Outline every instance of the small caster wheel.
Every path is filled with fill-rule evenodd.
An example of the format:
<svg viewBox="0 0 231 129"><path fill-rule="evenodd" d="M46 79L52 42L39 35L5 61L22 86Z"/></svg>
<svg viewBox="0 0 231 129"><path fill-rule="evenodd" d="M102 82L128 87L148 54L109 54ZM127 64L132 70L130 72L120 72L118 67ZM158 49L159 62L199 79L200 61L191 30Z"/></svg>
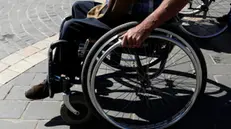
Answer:
<svg viewBox="0 0 231 129"><path fill-rule="evenodd" d="M64 103L61 106L60 113L62 118L67 124L72 125L84 124L90 121L93 117L93 115L91 111L87 106L84 99L83 95L71 95L70 100L73 107L74 108L78 111L80 112L78 113L80 114L76 115L69 110Z"/></svg>

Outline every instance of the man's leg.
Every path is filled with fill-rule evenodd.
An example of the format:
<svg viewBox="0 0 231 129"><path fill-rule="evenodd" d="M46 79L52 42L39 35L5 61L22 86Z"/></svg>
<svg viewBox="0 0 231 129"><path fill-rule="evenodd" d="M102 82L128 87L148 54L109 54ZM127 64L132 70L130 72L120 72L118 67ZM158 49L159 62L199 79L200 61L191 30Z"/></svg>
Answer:
<svg viewBox="0 0 231 129"><path fill-rule="evenodd" d="M77 1L73 4L72 9L72 17L76 19L82 19L86 18L87 14L90 10L91 9L95 6L101 3L90 1Z"/></svg>
<svg viewBox="0 0 231 129"><path fill-rule="evenodd" d="M61 31L65 22L73 18L76 19L83 19L87 17L87 14L90 10L91 9L95 6L101 3L90 1L76 1L72 6L72 15L69 16L64 19L60 27L60 31Z"/></svg>
<svg viewBox="0 0 231 129"><path fill-rule="evenodd" d="M99 37L109 30L110 29L108 26L101 22L96 19L90 19L86 18L88 19L72 19L68 21L65 22L61 31L60 36L60 40L64 40L68 41L68 43L62 50L64 61L62 61L62 72L69 75L70 76L72 76L78 72L80 72L80 69L76 69L79 62L77 52L79 42L84 41L88 38L91 37ZM26 97L30 99L41 99L45 98L49 96L48 91L47 84L47 80L46 80L42 83L34 86L25 93ZM62 92L57 89L62 89L57 86L55 92Z"/></svg>

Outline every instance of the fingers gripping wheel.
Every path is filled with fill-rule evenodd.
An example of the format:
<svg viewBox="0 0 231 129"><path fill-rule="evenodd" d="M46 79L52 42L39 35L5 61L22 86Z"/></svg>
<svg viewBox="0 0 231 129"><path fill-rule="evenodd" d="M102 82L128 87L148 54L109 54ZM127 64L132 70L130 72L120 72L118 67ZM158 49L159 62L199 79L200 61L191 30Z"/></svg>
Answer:
<svg viewBox="0 0 231 129"><path fill-rule="evenodd" d="M84 124L90 121L93 117L91 110L89 109L85 102L84 97L82 93L77 93L70 95L70 102L74 109L78 111L76 114L72 113L64 103L61 106L60 113L63 120L68 124L73 125L80 124Z"/></svg>

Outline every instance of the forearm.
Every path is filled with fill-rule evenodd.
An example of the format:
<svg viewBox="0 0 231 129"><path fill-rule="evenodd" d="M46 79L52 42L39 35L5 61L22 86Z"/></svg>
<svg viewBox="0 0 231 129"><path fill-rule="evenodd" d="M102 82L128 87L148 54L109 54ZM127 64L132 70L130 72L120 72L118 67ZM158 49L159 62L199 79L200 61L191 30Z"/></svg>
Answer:
<svg viewBox="0 0 231 129"><path fill-rule="evenodd" d="M188 0L163 0L163 1L159 7L151 14L142 22L141 23L142 27L144 27L146 29L151 31L152 30L157 27L158 27L162 24L178 14L178 13L188 2Z"/></svg>

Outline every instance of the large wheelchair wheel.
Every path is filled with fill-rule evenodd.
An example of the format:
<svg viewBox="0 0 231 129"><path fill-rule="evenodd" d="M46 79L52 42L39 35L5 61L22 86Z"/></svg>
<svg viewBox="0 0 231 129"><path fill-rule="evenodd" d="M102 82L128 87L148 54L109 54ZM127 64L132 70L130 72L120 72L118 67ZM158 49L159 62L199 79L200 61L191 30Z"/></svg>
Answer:
<svg viewBox="0 0 231 129"><path fill-rule="evenodd" d="M82 74L82 85L85 96L89 106L97 114L118 128L136 128L141 129L166 128L180 120L184 116L185 116L195 103L198 98L202 95L205 89L207 74L205 62L201 51L188 38L175 28L168 26L168 30L164 29L155 29L148 39L152 42L144 42L142 47L137 49L125 48L121 47L121 40L119 37L128 29L138 24L134 22L131 22L120 26L110 31L97 41L97 42L89 52L84 63ZM132 58L127 63L125 59L123 64L137 70L128 70L115 68L104 62L112 55L117 55L118 50L122 53L117 56L124 55L127 59ZM167 55L154 65L148 65L149 63L159 59L164 50ZM122 63L115 59L115 63ZM155 47L157 43L159 47Z"/></svg>
<svg viewBox="0 0 231 129"><path fill-rule="evenodd" d="M229 14L231 0L190 0L187 6L186 6L182 9L180 13L180 17L179 21L181 24L180 26L182 30L192 36L199 38L210 38L218 36L227 30L228 26L228 12Z"/></svg>

